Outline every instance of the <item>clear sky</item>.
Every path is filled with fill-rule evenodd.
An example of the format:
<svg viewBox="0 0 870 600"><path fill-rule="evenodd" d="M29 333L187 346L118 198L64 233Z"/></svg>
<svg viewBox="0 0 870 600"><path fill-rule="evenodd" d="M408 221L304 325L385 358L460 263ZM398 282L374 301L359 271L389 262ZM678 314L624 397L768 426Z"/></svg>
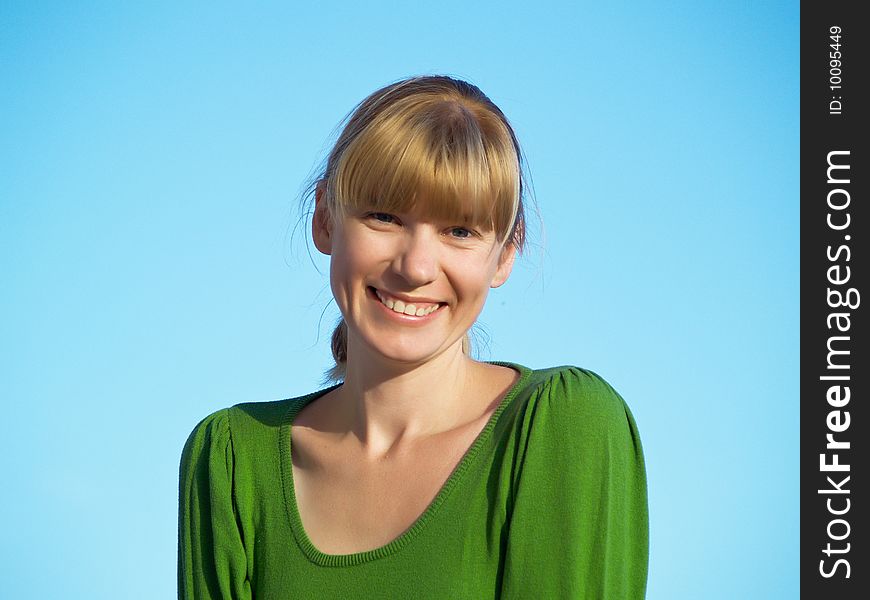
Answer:
<svg viewBox="0 0 870 600"><path fill-rule="evenodd" d="M650 599L797 598L798 589L799 2L443 2L426 4L405 2L147 2L4 2L0 7L0 374L3 541L0 545L0 575L8 598L168 598L175 594L177 471L181 448L191 428L208 413L239 402L293 397L318 388L336 312L325 275L328 262L292 232L299 220L298 194L343 116L369 92L411 74L447 73L479 85L511 118L527 156L540 212L532 245L506 286L494 291L480 320L491 342L480 358L517 361L533 368L573 363L599 372L625 397L637 419L647 457L651 518Z"/></svg>

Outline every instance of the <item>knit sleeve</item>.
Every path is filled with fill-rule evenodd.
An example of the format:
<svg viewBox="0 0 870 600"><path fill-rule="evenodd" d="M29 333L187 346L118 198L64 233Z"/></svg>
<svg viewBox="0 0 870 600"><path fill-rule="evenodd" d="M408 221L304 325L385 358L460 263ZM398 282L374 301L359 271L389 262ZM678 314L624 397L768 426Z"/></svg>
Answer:
<svg viewBox="0 0 870 600"><path fill-rule="evenodd" d="M648 513L646 480L643 453L635 421L623 399L602 379L594 373L573 367L559 369L541 388L535 402L529 404L530 422L526 449L515 486L513 509L510 516L502 594L505 599L531 598L633 600L645 596L648 564Z"/></svg>
<svg viewBox="0 0 870 600"><path fill-rule="evenodd" d="M205 418L192 432L183 449L180 468L179 501L178 578L178 598L186 600L217 599L250 600L251 594L247 574L247 560L242 538L237 522L233 497L234 458L228 411L224 409Z"/></svg>

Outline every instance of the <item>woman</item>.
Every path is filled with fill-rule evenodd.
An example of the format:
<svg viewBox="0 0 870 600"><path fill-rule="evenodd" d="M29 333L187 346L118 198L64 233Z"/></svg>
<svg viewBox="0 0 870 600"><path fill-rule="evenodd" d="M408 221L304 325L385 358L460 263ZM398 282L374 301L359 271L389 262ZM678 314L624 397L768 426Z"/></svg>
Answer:
<svg viewBox="0 0 870 600"><path fill-rule="evenodd" d="M647 570L647 503L643 454L633 417L619 395L595 373L570 366L535 371L515 363L474 361L468 354L468 332L483 307L489 289L504 284L525 238L521 151L504 114L475 86L449 77L415 77L375 91L353 111L313 188L312 236L318 250L330 256L330 285L343 318L332 339L336 385L297 399L236 405L205 418L192 433L182 455L180 490L179 596L183 598L642 598Z"/></svg>

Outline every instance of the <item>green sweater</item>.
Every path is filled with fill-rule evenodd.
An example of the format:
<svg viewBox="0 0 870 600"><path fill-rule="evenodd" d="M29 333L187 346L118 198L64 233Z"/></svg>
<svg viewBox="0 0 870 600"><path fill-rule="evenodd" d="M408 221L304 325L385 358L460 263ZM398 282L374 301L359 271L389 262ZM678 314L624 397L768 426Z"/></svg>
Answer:
<svg viewBox="0 0 870 600"><path fill-rule="evenodd" d="M326 555L313 546L303 529L295 499L291 463L291 423L302 407L323 395L328 389L290 400L242 404L211 414L194 429L184 448L181 460L178 577L179 598L288 599L550 599L632 599L645 597L648 558L648 519L645 471L641 445L634 419L622 398L599 375L573 366L534 371L512 363L493 363L512 367L522 373L426 511L405 533L381 548L349 555Z"/></svg>

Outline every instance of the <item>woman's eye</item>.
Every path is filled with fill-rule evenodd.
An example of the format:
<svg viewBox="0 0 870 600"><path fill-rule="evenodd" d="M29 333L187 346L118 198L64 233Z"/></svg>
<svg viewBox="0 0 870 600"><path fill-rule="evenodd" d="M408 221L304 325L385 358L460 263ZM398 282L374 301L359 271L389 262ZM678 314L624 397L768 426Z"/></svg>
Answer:
<svg viewBox="0 0 870 600"><path fill-rule="evenodd" d="M465 228L461 227L455 227L450 230L452 236L459 238L467 238L472 236L472 232Z"/></svg>
<svg viewBox="0 0 870 600"><path fill-rule="evenodd" d="M370 213L369 217L374 219L382 223L390 223L394 222L394 217L387 213L380 213L376 212L374 213Z"/></svg>

